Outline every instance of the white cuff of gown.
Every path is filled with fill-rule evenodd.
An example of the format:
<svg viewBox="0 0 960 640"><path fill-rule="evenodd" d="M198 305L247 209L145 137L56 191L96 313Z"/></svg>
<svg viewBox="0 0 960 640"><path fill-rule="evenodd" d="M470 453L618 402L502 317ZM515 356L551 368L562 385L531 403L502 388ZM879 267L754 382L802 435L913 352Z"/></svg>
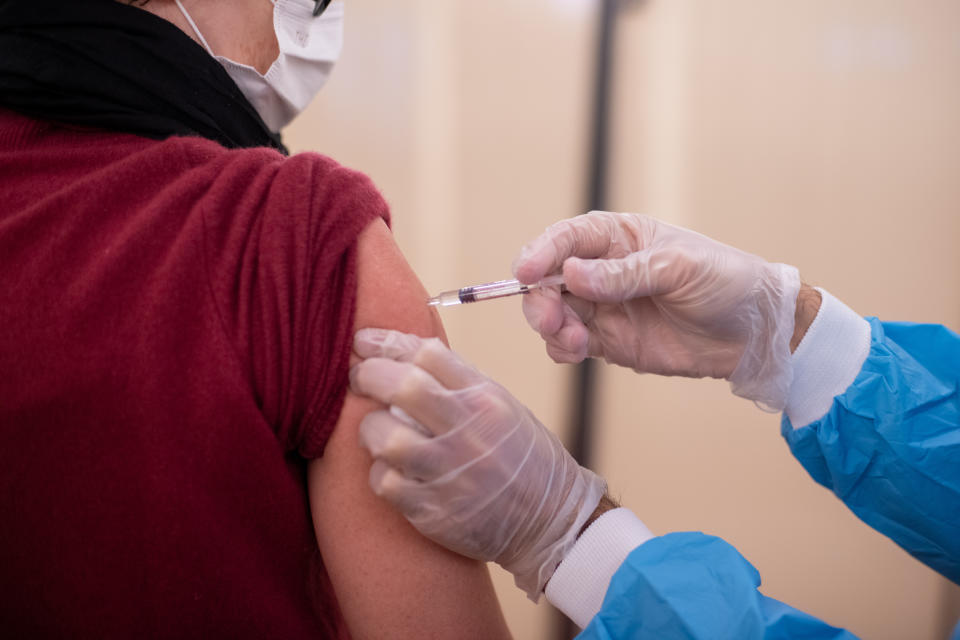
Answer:
<svg viewBox="0 0 960 640"><path fill-rule="evenodd" d="M550 602L581 628L585 628L600 609L611 579L631 552L643 543L654 537L646 526L627 508L617 508L604 513L585 530L554 572L545 589L545 595Z"/></svg>
<svg viewBox="0 0 960 640"><path fill-rule="evenodd" d="M870 351L871 333L870 323L823 289L817 288L823 298L818 313L792 356L794 374L785 411L794 427L799 428L823 417L828 411L835 397L845 392L858 375Z"/></svg>

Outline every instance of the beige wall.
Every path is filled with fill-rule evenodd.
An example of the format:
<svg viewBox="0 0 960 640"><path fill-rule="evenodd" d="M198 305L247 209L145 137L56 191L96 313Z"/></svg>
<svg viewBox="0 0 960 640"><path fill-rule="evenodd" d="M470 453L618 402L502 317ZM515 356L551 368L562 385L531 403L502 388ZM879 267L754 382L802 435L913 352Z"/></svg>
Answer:
<svg viewBox="0 0 960 640"><path fill-rule="evenodd" d="M775 260L797 264L808 281L823 285L863 313L898 320L939 321L960 329L960 126L960 5L952 0L771 3L758 0L651 0L625 14L619 33L612 208L653 213ZM552 221L577 213L582 205L585 135L595 4L584 0L411 1L359 0L348 3L345 57L321 97L286 134L292 148L318 150L371 174L392 204L397 240L430 291L505 277L517 247ZM779 435L778 419L730 396L722 382L661 379L603 368L597 466L623 500L657 532L698 528L727 538L762 571L765 592L869 638L944 638L949 620L959 615L957 590L857 520L793 460ZM523 399L545 423L563 432L571 369L550 363L522 319L516 299L443 311L452 345ZM548 638L548 605L531 605L500 571L495 574L512 630L518 638Z"/></svg>

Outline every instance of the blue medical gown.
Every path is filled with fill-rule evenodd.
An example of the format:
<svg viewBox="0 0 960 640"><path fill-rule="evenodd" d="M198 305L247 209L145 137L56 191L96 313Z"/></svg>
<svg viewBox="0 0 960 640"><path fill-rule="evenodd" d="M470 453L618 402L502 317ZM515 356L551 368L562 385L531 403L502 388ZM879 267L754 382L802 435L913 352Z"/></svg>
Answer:
<svg viewBox="0 0 960 640"><path fill-rule="evenodd" d="M871 318L871 349L854 383L834 401L825 417L796 430L784 415L781 429L794 455L816 481L833 491L858 517L899 544L913 556L956 583L960 582L960 404L957 393L960 380L960 336L942 326L879 322ZM720 539L699 533L674 533L649 540L631 553L611 581L601 609L579 639L772 638L838 639L855 637L760 593L760 574L732 546ZM952 636L960 639L960 625Z"/></svg>

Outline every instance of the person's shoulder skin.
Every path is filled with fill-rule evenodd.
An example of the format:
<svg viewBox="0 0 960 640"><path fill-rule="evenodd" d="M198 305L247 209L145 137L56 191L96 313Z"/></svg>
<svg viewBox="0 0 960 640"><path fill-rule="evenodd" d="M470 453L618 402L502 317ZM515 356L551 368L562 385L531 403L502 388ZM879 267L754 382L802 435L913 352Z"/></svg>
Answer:
<svg viewBox="0 0 960 640"><path fill-rule="evenodd" d="M382 407L372 401L348 393L339 421L322 457L310 462L309 487L315 527L323 559L349 627L355 638L425 638L429 637L494 638L510 637L484 565L446 550L423 538L387 503L374 495L367 482L371 463L368 453L359 446L357 427L365 413ZM397 247L383 220L375 220L365 228L358 239L358 283L355 327L389 327L425 336L444 336L437 314L424 303L428 296Z"/></svg>

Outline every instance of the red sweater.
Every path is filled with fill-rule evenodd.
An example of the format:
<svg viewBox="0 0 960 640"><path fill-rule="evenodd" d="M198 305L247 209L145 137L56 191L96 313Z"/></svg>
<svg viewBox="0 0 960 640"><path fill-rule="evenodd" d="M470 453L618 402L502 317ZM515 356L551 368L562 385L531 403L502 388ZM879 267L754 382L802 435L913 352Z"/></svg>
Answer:
<svg viewBox="0 0 960 640"><path fill-rule="evenodd" d="M0 111L0 635L15 637L317 638L347 635L318 554L306 493L305 458L319 457L339 415L346 388L355 296L356 235L376 216L386 216L386 205L368 179L314 153L287 158L267 149L228 150L201 138L146 139L130 135L69 130Z"/></svg>

